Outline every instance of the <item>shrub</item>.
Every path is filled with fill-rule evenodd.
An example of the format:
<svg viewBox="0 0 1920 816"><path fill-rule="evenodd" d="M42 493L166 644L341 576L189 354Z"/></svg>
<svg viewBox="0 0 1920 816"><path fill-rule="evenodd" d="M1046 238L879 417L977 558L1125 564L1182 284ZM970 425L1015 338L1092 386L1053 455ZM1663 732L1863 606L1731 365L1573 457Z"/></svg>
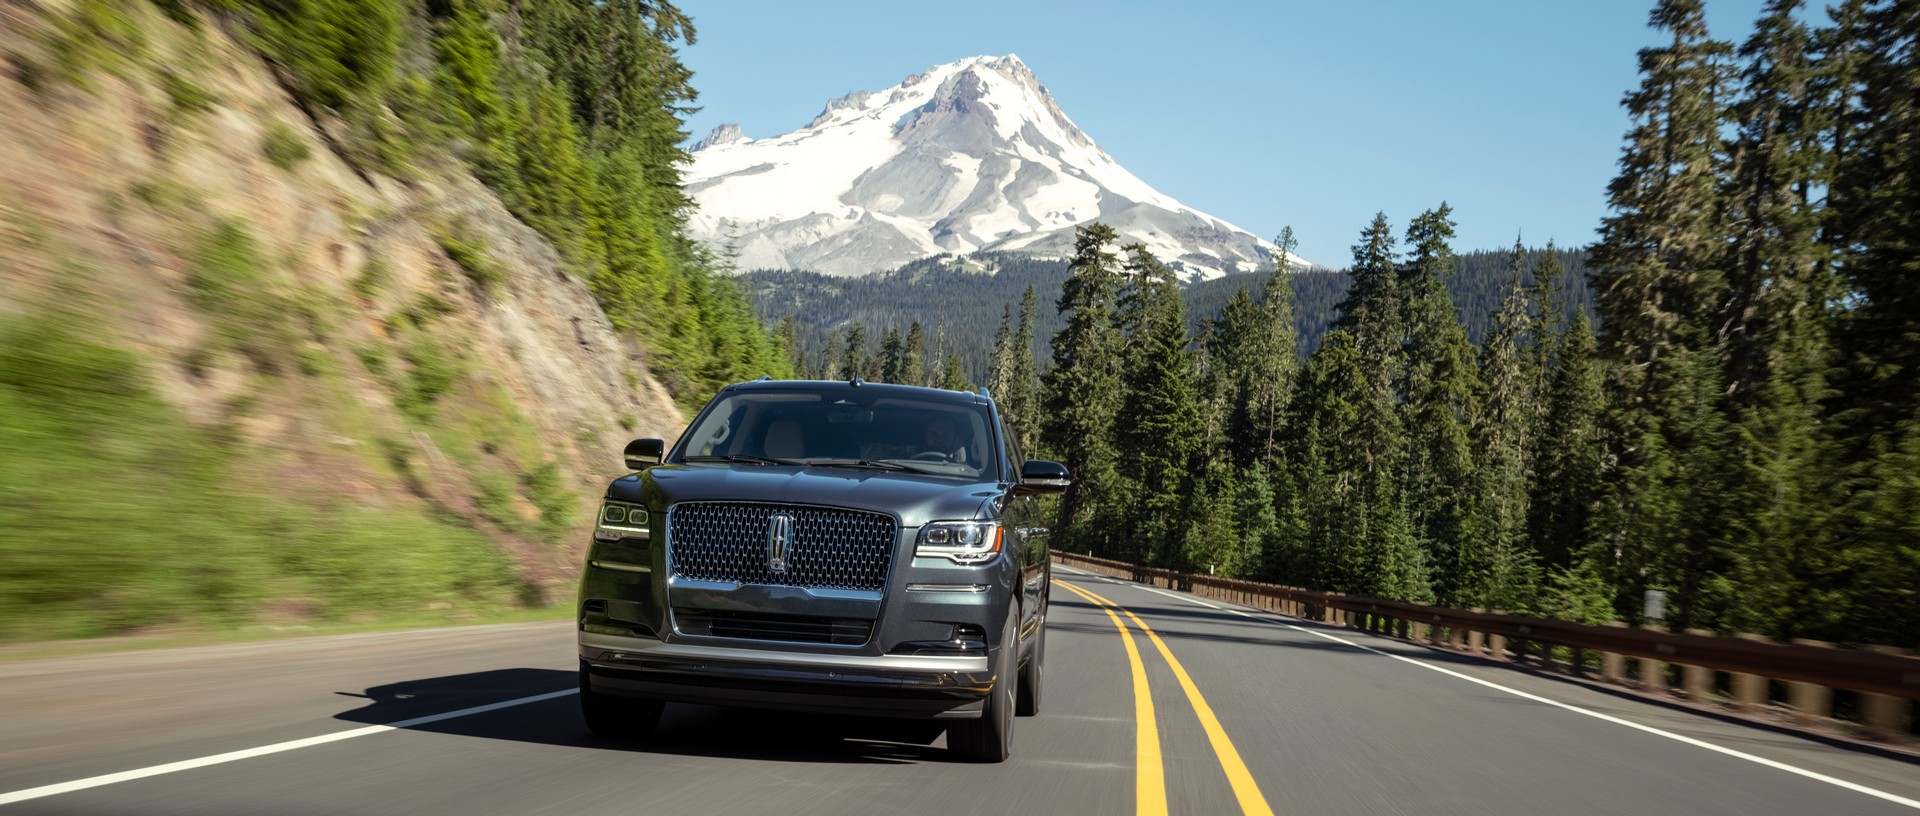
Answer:
<svg viewBox="0 0 1920 816"><path fill-rule="evenodd" d="M437 237L440 245L446 253L474 284L486 292L493 292L504 280L505 275L501 265L486 254L485 245L479 239L464 237L452 231L442 231Z"/></svg>
<svg viewBox="0 0 1920 816"><path fill-rule="evenodd" d="M274 121L268 125L262 146L263 154L271 163L283 170L292 170L296 165L310 157L311 153L307 145L292 128L280 121Z"/></svg>

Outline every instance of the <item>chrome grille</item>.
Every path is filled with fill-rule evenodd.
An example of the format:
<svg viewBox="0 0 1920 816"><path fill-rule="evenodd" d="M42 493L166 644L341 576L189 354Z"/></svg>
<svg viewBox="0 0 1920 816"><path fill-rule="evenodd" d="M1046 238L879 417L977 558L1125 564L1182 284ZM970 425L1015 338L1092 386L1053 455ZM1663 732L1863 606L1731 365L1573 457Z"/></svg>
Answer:
<svg viewBox="0 0 1920 816"><path fill-rule="evenodd" d="M676 576L697 580L839 589L874 590L883 589L897 536L897 524L891 516L871 512L778 504L697 502L676 504L669 510L667 525L669 569ZM785 572L775 573L769 565L769 522L776 512L793 517Z"/></svg>

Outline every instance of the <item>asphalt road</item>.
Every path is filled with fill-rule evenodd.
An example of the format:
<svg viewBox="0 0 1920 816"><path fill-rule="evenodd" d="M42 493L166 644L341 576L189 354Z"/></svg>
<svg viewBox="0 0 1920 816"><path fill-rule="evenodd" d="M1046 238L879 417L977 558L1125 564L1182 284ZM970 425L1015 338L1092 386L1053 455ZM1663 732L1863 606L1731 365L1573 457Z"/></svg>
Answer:
<svg viewBox="0 0 1920 816"><path fill-rule="evenodd" d="M1587 814L1888 814L1920 811L1920 764L1884 753L1832 744L1404 644L1058 569L1055 575L1087 595L1056 585L1048 628L1048 682L1042 714L1017 721L1014 758L997 767L950 762L937 726L671 706L656 739L626 744L591 737L577 718L571 624L562 622L348 636L0 664L0 814L672 814L1036 813Z"/></svg>

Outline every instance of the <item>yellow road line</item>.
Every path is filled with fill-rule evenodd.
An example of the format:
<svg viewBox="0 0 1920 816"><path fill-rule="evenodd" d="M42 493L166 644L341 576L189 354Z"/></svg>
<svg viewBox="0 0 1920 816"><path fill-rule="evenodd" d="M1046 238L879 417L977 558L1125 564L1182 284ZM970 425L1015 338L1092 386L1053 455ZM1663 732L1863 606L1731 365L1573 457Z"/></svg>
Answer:
<svg viewBox="0 0 1920 816"><path fill-rule="evenodd" d="M1063 586L1090 597L1097 602L1125 613L1139 629L1146 633L1171 668L1199 718L1244 813L1248 816L1272 816L1272 811L1252 776L1211 708L1188 673L1155 631L1129 610L1095 593L1061 582Z"/></svg>
<svg viewBox="0 0 1920 816"><path fill-rule="evenodd" d="M1143 662L1132 635L1120 617L1100 604L1084 590L1062 581L1055 582L1082 596L1106 613L1119 631L1129 659L1133 684L1137 730L1136 737L1136 813L1140 816L1165 816L1168 812L1165 790L1163 763L1154 708Z"/></svg>

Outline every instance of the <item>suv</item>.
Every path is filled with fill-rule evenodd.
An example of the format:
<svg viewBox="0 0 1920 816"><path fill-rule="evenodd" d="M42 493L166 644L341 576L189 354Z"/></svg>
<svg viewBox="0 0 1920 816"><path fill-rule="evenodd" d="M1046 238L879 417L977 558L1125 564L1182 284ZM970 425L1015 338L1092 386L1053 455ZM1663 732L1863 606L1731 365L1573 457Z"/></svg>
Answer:
<svg viewBox="0 0 1920 816"><path fill-rule="evenodd" d="M669 451L661 440L637 439L625 451L630 474L608 485L582 579L578 617L581 705L587 724L597 735L628 736L650 732L668 701L863 715L948 719L948 749L967 759L999 763L1010 752L1014 715L1036 714L1041 700L1050 567L1039 497L1066 489L1068 472L1056 462L1025 461L989 395L861 382L763 380L722 388Z"/></svg>

